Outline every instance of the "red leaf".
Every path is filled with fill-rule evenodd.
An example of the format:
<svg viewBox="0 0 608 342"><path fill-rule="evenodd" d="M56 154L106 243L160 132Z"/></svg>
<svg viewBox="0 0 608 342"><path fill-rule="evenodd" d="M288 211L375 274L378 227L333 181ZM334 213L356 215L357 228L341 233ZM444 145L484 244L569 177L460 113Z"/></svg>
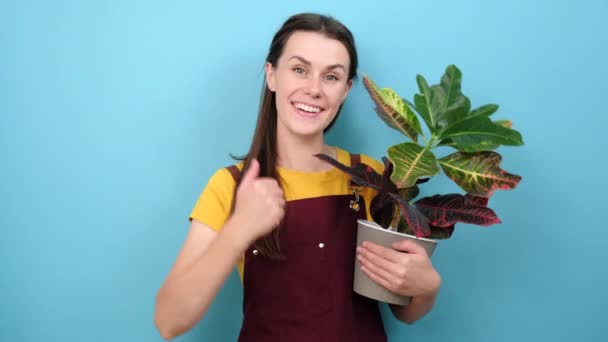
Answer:
<svg viewBox="0 0 608 342"><path fill-rule="evenodd" d="M466 194L465 196L466 200L470 203L474 205L480 206L487 207L488 202L489 198L487 197L473 196L475 195Z"/></svg>
<svg viewBox="0 0 608 342"><path fill-rule="evenodd" d="M415 205L428 219L432 225L442 227L447 227L459 222L479 225L484 226L500 223L500 221L493 210L484 206L476 205L464 196L459 194L449 194L445 195L436 195L418 200Z"/></svg>
<svg viewBox="0 0 608 342"><path fill-rule="evenodd" d="M382 187L382 176L376 172L372 167L367 165L363 163L360 163L352 167L347 166L343 164L329 156L324 154L316 154L315 156L320 159L331 164L332 165L350 176L352 182L358 185L375 189L380 191Z"/></svg>
<svg viewBox="0 0 608 342"><path fill-rule="evenodd" d="M451 237L454 231L455 227L454 225L451 225L447 227L439 227L431 225L430 224L431 233L430 238L437 239L447 239Z"/></svg>
<svg viewBox="0 0 608 342"><path fill-rule="evenodd" d="M401 209L402 214L405 220L409 226L413 231L416 237L428 237L431 233L427 219L423 213L417 208L393 193L388 194L397 202Z"/></svg>

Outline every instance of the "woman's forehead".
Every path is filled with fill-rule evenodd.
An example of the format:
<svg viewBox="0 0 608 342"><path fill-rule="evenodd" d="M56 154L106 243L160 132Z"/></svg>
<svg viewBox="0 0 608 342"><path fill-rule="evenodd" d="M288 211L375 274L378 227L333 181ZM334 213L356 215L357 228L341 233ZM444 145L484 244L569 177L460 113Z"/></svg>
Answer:
<svg viewBox="0 0 608 342"><path fill-rule="evenodd" d="M349 66L350 58L347 50L343 43L335 39L327 37L321 33L313 32L297 31L290 36L287 41L280 59L285 61L292 60L299 60L303 59L316 66L325 67L336 65L343 65L347 70Z"/></svg>

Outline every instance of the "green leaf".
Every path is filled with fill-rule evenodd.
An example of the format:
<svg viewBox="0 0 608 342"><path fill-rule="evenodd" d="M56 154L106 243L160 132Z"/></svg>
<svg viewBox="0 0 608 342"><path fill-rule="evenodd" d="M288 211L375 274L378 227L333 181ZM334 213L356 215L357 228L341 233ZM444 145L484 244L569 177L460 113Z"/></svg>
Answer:
<svg viewBox="0 0 608 342"><path fill-rule="evenodd" d="M415 107L417 111L422 117L432 134L436 132L434 119L435 113L437 109L433 108L433 104L438 102L434 100L434 92L431 90L423 76L417 74L417 83L421 94L415 94L414 99Z"/></svg>
<svg viewBox="0 0 608 342"><path fill-rule="evenodd" d="M396 92L389 88L380 89L372 80L365 76L363 79L363 84L376 105L376 111L378 115L386 124L402 133L416 143L418 134L422 134L419 120L415 113L409 108L407 104Z"/></svg>
<svg viewBox="0 0 608 342"><path fill-rule="evenodd" d="M494 123L487 116L471 116L451 126L443 132L439 138L441 145L449 145L463 152L472 152L485 151L494 149L500 145L507 145L514 146L523 144L522 135L515 130L510 129ZM444 140L450 138L449 142Z"/></svg>
<svg viewBox="0 0 608 342"><path fill-rule="evenodd" d="M468 116L470 117L473 116L489 116L493 114L498 110L499 106L494 104L488 104L475 109L470 112Z"/></svg>
<svg viewBox="0 0 608 342"><path fill-rule="evenodd" d="M442 107L437 122L437 128L442 129L449 126L451 124L460 120L468 115L471 107L470 101L461 91L461 83L462 75L460 70L454 65L449 65L441 79L441 83L437 86L433 86L442 96L445 100L443 109Z"/></svg>
<svg viewBox="0 0 608 342"><path fill-rule="evenodd" d="M421 94L416 94L414 98L415 102L416 108L433 134L444 129L453 123L462 119L469 114L470 106L470 100L461 93L461 80L462 76L460 71L455 65L449 65L442 77L440 84L429 87L425 79L420 75L417 76L417 82Z"/></svg>
<svg viewBox="0 0 608 342"><path fill-rule="evenodd" d="M441 141L440 145L450 146L460 151L465 152L472 152L492 151L497 149L501 145L496 143L480 140L482 141L473 140L468 137L463 138L454 138L454 140L449 138Z"/></svg>
<svg viewBox="0 0 608 342"><path fill-rule="evenodd" d="M418 178L426 176L432 176L438 173L439 169L435 155L429 149L416 144L407 142L402 144L394 145L388 149L388 157L393 164L394 168L391 179L398 188L407 188L415 185Z"/></svg>
<svg viewBox="0 0 608 342"><path fill-rule="evenodd" d="M442 158L438 160L445 174L470 195L482 197L490 197L496 189L506 190L515 188L521 179L521 176L508 173L500 168L501 156L495 152L485 152L471 153L457 152Z"/></svg>
<svg viewBox="0 0 608 342"><path fill-rule="evenodd" d="M447 138L440 141L439 145L446 146L450 146L459 150L468 152L472 152L489 151L494 150L500 146L500 144L486 142L482 141L477 144L467 146L466 139L456 139L458 143L450 138ZM512 122L509 120L497 120L493 122L493 123L499 126L510 129L512 128Z"/></svg>

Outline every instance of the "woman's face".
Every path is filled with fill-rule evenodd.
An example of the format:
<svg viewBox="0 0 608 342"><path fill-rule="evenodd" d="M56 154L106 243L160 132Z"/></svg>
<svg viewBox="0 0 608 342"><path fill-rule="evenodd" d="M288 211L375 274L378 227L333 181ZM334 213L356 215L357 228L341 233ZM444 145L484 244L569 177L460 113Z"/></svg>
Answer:
<svg viewBox="0 0 608 342"><path fill-rule="evenodd" d="M287 134L302 137L311 137L322 135L324 130L335 117L340 106L343 102L353 82L347 79L350 66L350 59L346 47L339 41L315 32L296 31L290 36L276 65L266 64L266 78L268 86L275 94L278 117L278 128L280 136Z"/></svg>

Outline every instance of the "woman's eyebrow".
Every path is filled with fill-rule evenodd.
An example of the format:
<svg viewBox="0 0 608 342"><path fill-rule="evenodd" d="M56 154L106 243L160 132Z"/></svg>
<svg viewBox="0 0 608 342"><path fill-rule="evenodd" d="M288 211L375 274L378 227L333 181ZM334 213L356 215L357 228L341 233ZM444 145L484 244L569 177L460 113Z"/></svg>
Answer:
<svg viewBox="0 0 608 342"><path fill-rule="evenodd" d="M302 63L307 66L311 66L312 64L311 62L300 56L295 55L295 56L290 57L288 60L296 59L300 61ZM346 71L346 68L341 64L334 64L327 67L325 68L328 70L329 70L340 68L344 70L342 71Z"/></svg>

